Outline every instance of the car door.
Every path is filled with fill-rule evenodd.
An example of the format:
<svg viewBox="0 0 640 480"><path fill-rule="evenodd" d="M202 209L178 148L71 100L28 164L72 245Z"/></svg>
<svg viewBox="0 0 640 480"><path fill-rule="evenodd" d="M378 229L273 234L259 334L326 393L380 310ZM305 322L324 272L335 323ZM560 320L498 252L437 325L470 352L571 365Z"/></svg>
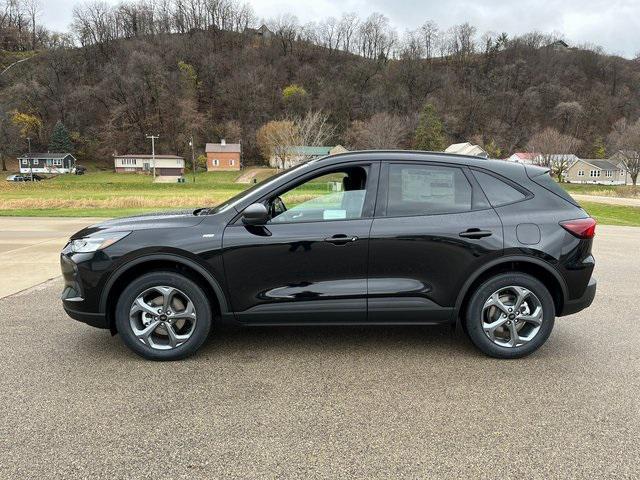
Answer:
<svg viewBox="0 0 640 480"><path fill-rule="evenodd" d="M500 218L489 205L475 179L465 167L425 162L409 163L388 162L382 165L376 212L370 235L368 300L369 321L436 323L449 321L459 292L463 284L480 265L502 254L503 246L503 232Z"/></svg>
<svg viewBox="0 0 640 480"><path fill-rule="evenodd" d="M272 213L272 218L262 227L245 226L239 217L225 229L223 237L223 260L231 304L238 321L249 324L287 324L365 322L366 318L368 240L373 218L379 171L379 162L366 162L319 169L264 196L259 202L265 204ZM284 212L279 200L290 208ZM292 207L300 199L305 200Z"/></svg>

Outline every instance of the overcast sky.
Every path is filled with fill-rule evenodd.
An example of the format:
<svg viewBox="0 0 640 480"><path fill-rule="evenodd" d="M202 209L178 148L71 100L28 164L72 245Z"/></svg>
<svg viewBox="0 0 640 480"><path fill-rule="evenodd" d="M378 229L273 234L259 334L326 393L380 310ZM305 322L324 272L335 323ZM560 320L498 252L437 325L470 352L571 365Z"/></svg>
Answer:
<svg viewBox="0 0 640 480"><path fill-rule="evenodd" d="M354 12L363 18L376 11L388 16L399 32L415 28L428 19L434 20L440 27L445 29L455 24L469 22L478 28L479 34L488 31L500 32L505 31L511 35L537 30L550 33L560 31L571 44L589 43L602 46L607 52L633 58L640 50L640 0L560 0L554 1L530 0L317 0L250 0L258 17L267 18L284 13L294 13L302 23L331 16L339 16L345 12ZM72 6L80 2L76 0L42 0L44 5L41 21L54 30L66 31L71 20ZM110 3L117 4L122 0L106 0Z"/></svg>

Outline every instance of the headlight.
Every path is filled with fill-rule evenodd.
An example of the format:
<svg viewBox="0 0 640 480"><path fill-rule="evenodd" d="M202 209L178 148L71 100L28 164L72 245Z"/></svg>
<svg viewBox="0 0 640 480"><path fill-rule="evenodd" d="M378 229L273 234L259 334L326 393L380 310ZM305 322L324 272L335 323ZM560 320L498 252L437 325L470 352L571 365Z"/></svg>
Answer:
<svg viewBox="0 0 640 480"><path fill-rule="evenodd" d="M94 237L89 237L73 240L71 242L71 250L75 253L88 253L103 249L115 243L130 234L131 232L126 231L122 232L115 232L101 235Z"/></svg>

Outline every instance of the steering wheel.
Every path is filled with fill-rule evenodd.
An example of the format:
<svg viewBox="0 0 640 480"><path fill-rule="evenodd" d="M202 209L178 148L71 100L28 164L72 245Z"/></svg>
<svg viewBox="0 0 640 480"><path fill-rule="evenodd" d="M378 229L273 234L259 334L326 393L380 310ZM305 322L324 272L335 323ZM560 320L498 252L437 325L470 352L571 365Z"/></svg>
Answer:
<svg viewBox="0 0 640 480"><path fill-rule="evenodd" d="M287 211L286 206L280 197L278 196L271 201L269 211L271 218L274 218L283 213Z"/></svg>

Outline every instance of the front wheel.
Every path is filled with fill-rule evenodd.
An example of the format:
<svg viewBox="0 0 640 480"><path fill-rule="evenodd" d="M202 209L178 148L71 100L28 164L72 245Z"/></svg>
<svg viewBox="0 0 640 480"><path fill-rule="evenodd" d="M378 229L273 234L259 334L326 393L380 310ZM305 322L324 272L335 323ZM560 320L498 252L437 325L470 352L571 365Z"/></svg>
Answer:
<svg viewBox="0 0 640 480"><path fill-rule="evenodd" d="M116 308L116 326L125 344L137 354L151 360L178 360L193 354L205 342L211 328L212 319L210 305L204 292L195 282L184 276L173 272L152 272L138 278L125 288L118 301Z"/></svg>
<svg viewBox="0 0 640 480"><path fill-rule="evenodd" d="M498 358L519 358L531 354L546 342L553 328L555 317L555 307L551 295L545 286L537 279L527 274L514 272L501 274L491 278L479 286L473 294L466 312L465 324L467 333L473 343L486 354Z"/></svg>

